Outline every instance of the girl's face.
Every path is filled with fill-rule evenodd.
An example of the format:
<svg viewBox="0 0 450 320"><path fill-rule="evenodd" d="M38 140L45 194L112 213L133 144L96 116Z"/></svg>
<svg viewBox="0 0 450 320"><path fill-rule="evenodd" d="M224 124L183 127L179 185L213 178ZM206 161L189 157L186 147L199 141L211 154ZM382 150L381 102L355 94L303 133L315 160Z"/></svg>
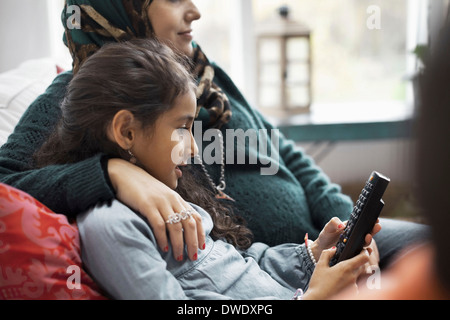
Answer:
<svg viewBox="0 0 450 320"><path fill-rule="evenodd" d="M192 134L192 128L195 117L196 109L196 95L191 89L188 93L179 96L175 99L174 106L167 112L160 116L149 134L149 130L142 129L136 131L136 139L132 151L142 167L154 177L173 189L177 187L179 178L181 178L182 173L179 167L187 165L187 160L196 155L198 150L195 140Z"/></svg>
<svg viewBox="0 0 450 320"><path fill-rule="evenodd" d="M149 7L147 14L157 38L162 41L171 46L173 46L188 56L192 57L193 51L192 42L193 38L192 27L191 25L193 21L200 19L201 15L199 11L191 0L154 0Z"/></svg>

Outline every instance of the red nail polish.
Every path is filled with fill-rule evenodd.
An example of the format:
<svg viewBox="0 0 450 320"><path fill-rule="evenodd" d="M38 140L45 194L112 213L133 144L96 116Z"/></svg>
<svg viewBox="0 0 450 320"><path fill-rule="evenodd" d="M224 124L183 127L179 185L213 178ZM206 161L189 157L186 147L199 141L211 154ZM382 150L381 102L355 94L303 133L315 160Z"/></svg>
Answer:
<svg viewBox="0 0 450 320"><path fill-rule="evenodd" d="M337 248L334 246L330 249L334 249L333 250Z"/></svg>
<svg viewBox="0 0 450 320"><path fill-rule="evenodd" d="M197 261L198 255L196 252L193 257L194 262L196 259Z"/></svg>
<svg viewBox="0 0 450 320"><path fill-rule="evenodd" d="M344 224L339 224L338 227L338 229L340 229L344 228Z"/></svg>
<svg viewBox="0 0 450 320"><path fill-rule="evenodd" d="M169 251L169 247L167 246L165 247L164 247L163 251L167 253Z"/></svg>
<svg viewBox="0 0 450 320"><path fill-rule="evenodd" d="M206 243L204 243L202 247L202 250L205 250L206 246Z"/></svg>
<svg viewBox="0 0 450 320"><path fill-rule="evenodd" d="M178 261L182 261L183 259L183 255L179 255L181 256L178 256L176 260Z"/></svg>

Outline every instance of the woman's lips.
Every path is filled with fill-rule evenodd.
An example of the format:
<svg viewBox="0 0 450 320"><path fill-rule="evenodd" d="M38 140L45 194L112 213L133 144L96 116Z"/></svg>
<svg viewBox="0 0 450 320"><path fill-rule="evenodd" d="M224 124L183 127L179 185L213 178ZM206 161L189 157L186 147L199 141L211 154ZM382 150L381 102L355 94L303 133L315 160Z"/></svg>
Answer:
<svg viewBox="0 0 450 320"><path fill-rule="evenodd" d="M189 31L186 31L178 33L178 35L187 40L191 40L190 41L193 39L193 35L192 30L187 30Z"/></svg>

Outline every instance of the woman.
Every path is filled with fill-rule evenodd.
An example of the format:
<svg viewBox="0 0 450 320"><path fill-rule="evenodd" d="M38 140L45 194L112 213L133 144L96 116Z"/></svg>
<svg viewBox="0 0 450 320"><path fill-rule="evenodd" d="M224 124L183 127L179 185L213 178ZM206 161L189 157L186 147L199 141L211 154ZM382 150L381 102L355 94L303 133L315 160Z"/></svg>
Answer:
<svg viewBox="0 0 450 320"><path fill-rule="evenodd" d="M342 228L337 227L338 218L330 221L316 241L301 245L287 244L271 247L261 243L251 244L249 231L236 220L232 212L222 205L189 170L192 166L185 163L199 152L192 133L196 110L195 84L184 66L177 62L176 57L168 47L154 40L135 40L130 42L105 45L85 62L69 84L66 96L61 106L62 116L54 132L35 156L38 166L47 166L60 163L76 163L99 153L129 162L141 168L172 189L176 189L191 205L165 222L179 226L182 220L202 220L206 230L205 248L189 260L184 256L173 257L169 250L159 251L153 232L141 217L118 201L113 201L110 207L99 208L78 216L77 220L82 246L82 261L92 276L112 299L246 299L265 298L292 299L297 288L306 290L313 271L313 278L304 299L325 299L349 285L355 286L358 275L364 272L364 264L370 260L365 252L334 267L329 267L329 261L335 249L327 249L336 242ZM315 259L319 260L315 270Z"/></svg>
<svg viewBox="0 0 450 320"><path fill-rule="evenodd" d="M58 105L64 96L67 84L74 75L71 71L58 76L48 90L31 105L0 152L0 181L26 191L55 211L73 217L102 202L118 199L146 217L153 229L158 243L161 249L168 247L167 230L169 234L175 257L183 254L183 239L187 245L190 258L204 245L202 225L191 221L183 221L184 238L179 229L164 223L170 215L180 210L188 204L177 194L143 171L120 159L112 159L97 155L76 164L51 166L36 170L32 168L31 156L41 145L53 128L60 114ZM70 0L66 4L80 6L82 16L80 29L66 29L65 40L73 56L75 74L84 60L106 43L128 40L134 38L157 38L190 57L192 61L192 70L199 82L197 93L198 102L197 119L203 130L218 128L224 136L227 129L258 130L262 129L270 132L274 128L256 110L252 109L230 79L218 66L211 64L198 46L192 43L192 23L200 18L200 13L191 0L143 0L139 1L123 0L102 1ZM205 171L217 194L225 198L224 193L233 199L232 204L236 213L245 218L254 235L254 239L271 245L288 242L300 243L307 231L314 240L318 235L320 230L334 215L345 221L352 208L352 201L340 192L339 186L333 184L308 156L280 134L269 138L273 141L279 141L277 151L273 148L268 152L279 167L277 174L265 176L260 175L262 164L226 165L205 163ZM383 229L376 239L380 247L381 258L388 257L420 234L423 227L417 225L383 221ZM225 140L221 151L235 156L238 152L235 147L227 146ZM249 144L245 149L246 159L258 151ZM63 14L63 23L67 27L68 14ZM204 142L200 151L205 149L210 145Z"/></svg>

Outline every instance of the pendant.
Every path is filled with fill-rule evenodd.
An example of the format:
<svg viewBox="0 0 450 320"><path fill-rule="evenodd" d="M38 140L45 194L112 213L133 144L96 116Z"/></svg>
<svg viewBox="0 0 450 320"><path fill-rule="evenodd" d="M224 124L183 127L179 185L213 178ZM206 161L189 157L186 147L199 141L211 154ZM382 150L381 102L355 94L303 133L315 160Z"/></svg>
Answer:
<svg viewBox="0 0 450 320"><path fill-rule="evenodd" d="M227 200L235 202L235 200L223 192L224 191L217 190L218 194L214 197L216 197L216 199Z"/></svg>

